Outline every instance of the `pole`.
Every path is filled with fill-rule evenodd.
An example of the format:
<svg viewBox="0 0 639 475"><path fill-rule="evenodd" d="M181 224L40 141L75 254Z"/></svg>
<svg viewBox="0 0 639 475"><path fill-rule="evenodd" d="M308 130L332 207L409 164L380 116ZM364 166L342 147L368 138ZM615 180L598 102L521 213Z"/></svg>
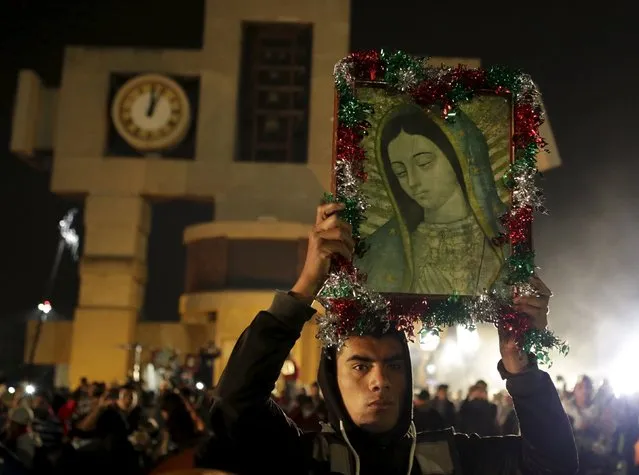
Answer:
<svg viewBox="0 0 639 475"><path fill-rule="evenodd" d="M45 289L45 300L49 297L53 290L53 288L61 260L65 247L65 239L60 238L54 261ZM44 321L46 319L46 315L43 311L39 311L39 317L37 322L34 336L30 350L28 361L27 361L29 368L33 367L36 352L39 342Z"/></svg>

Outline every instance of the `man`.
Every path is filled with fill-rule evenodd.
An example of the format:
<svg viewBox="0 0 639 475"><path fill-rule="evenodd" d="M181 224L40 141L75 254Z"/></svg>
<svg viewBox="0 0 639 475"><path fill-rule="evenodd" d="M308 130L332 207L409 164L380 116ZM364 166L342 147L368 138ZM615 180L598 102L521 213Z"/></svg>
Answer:
<svg viewBox="0 0 639 475"><path fill-rule="evenodd" d="M309 237L306 261L298 281L290 292L277 294L269 311L259 313L237 342L219 383L211 414L211 424L215 434L197 456L198 465L243 474L265 473L326 475L332 473L359 475L376 474L440 474L489 475L530 473L539 474L573 474L577 468L576 452L570 426L551 380L505 335L501 335L501 374L506 379L521 421L522 437L483 438L444 431L416 435L412 417L412 382L410 358L405 335L395 332L350 337L340 351L323 350L318 380L326 401L330 422L321 433L303 435L271 399L270 395L281 368L305 324L315 314L310 305L327 275L333 253L351 259L354 245L349 226L338 219L337 213L344 208L339 204L328 204L318 207L315 227ZM535 281L544 295L540 297L521 297L515 303L519 311L528 313L537 327L545 326L549 292L539 281Z"/></svg>
<svg viewBox="0 0 639 475"><path fill-rule="evenodd" d="M468 397L462 404L459 413L457 429L461 432L466 433L475 433L482 436L491 436L498 435L499 431L497 425L497 406L488 401L487 386L480 381L470 388Z"/></svg>
<svg viewBox="0 0 639 475"><path fill-rule="evenodd" d="M23 406L19 406L12 409L9 414L9 419L8 423L0 435L0 441L8 450L12 452L25 468L32 469L37 448L41 447L41 441L36 433L32 432L32 424L34 419L34 415L31 409Z"/></svg>
<svg viewBox="0 0 639 475"><path fill-rule="evenodd" d="M61 449L64 441L64 429L62 423L55 413L51 405L51 401L54 397L47 391L42 389L38 389L33 398L33 406L34 419L32 425L32 429L41 438L43 452L48 456L54 454Z"/></svg>
<svg viewBox="0 0 639 475"><path fill-rule="evenodd" d="M450 401L448 393L450 387L446 384L440 384L437 389L432 405L432 406L440 415L443 419L445 427L454 427L456 420L456 408L452 401Z"/></svg>
<svg viewBox="0 0 639 475"><path fill-rule="evenodd" d="M413 421L418 432L425 431L439 430L453 426L451 425L448 426L444 424L444 420L438 412L432 406L429 393L427 389L422 389L415 399L414 406Z"/></svg>
<svg viewBox="0 0 639 475"><path fill-rule="evenodd" d="M200 356L200 363L198 366L198 370L195 376L195 380L203 383L205 387L212 387L214 379L214 361L221 356L221 351L211 339L207 344L207 346L200 349L199 358Z"/></svg>

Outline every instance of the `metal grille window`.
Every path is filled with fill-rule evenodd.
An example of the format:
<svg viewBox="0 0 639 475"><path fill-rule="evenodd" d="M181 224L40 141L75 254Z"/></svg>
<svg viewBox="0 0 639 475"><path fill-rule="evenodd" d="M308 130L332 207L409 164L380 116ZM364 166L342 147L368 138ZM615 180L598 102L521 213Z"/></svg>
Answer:
<svg viewBox="0 0 639 475"><path fill-rule="evenodd" d="M312 25L289 23L256 23L248 22L243 25L243 45L238 103L238 138L237 161L303 163L307 162L309 101L310 93L310 77L312 57Z"/></svg>

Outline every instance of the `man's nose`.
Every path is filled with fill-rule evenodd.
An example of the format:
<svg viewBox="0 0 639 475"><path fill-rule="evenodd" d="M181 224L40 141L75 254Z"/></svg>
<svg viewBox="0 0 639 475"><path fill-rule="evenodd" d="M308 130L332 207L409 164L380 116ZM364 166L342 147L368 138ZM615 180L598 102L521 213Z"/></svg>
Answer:
<svg viewBox="0 0 639 475"><path fill-rule="evenodd" d="M376 391L385 390L390 388L390 381L388 377L387 372L382 365L375 365L372 369L369 374L370 374L369 386L371 390Z"/></svg>

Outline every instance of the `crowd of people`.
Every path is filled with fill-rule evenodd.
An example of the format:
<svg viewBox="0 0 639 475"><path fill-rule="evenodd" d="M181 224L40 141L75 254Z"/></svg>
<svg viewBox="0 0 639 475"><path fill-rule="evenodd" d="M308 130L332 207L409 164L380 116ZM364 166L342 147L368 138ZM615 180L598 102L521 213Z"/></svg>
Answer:
<svg viewBox="0 0 639 475"><path fill-rule="evenodd" d="M0 422L3 428L0 438L1 474L16 474L92 473L153 474L166 473L176 468L192 467L195 450L207 435L206 413L211 402L210 391L199 391L188 386L172 387L166 382L158 393L145 391L133 382L120 386L83 380L75 390L58 389L52 392L37 387L30 395L24 391L24 386L16 388L11 392L5 390L0 403Z"/></svg>
<svg viewBox="0 0 639 475"><path fill-rule="evenodd" d="M8 392L4 387L0 405L2 474L66 473L91 467L92 473L160 474L193 467L196 450L206 441L211 429L208 411L213 399L214 390L184 384L174 387L165 381L157 393L151 392L132 382L121 387L83 380L73 392L59 388L53 391L36 388L32 394L25 393L25 385ZM604 475L639 473L639 399L616 398L607 382L596 390L590 377L583 376L572 390L560 385L559 390L562 402L571 422L580 458L580 473ZM480 380L470 388L464 399L453 399L446 384L436 387L432 398L428 389L418 389L413 396L413 418L417 431L439 431L453 426L456 432L477 434L481 436L520 435L519 423L512 399L506 391L489 396L487 384ZM285 366L271 397L303 432L319 432L329 421L327 407L317 381L307 386L299 383L297 366L291 373Z"/></svg>

